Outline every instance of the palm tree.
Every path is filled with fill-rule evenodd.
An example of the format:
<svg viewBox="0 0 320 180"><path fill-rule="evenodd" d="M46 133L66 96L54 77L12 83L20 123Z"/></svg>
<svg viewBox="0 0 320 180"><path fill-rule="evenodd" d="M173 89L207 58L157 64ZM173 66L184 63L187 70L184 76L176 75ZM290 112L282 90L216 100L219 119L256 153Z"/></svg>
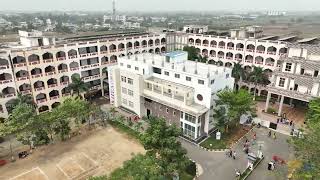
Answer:
<svg viewBox="0 0 320 180"><path fill-rule="evenodd" d="M244 69L243 69L241 64L240 63L236 63L235 65L234 63L234 66L232 70L232 77L235 78L235 83L238 83L239 81L241 82L244 78L245 80L245 74L246 76Z"/></svg>
<svg viewBox="0 0 320 180"><path fill-rule="evenodd" d="M254 95L253 100L255 100L256 93L256 89L258 84L266 84L264 85L268 84L268 78L266 74L261 67L259 67L253 66L253 70L249 75L248 80L249 78L249 81L253 82L255 86L254 87Z"/></svg>
<svg viewBox="0 0 320 180"><path fill-rule="evenodd" d="M19 92L17 95L17 96L16 100L15 98L12 104L14 106L20 104L24 104L22 103L35 106L35 104L31 95L23 95L23 94Z"/></svg>
<svg viewBox="0 0 320 180"><path fill-rule="evenodd" d="M79 75L73 75L71 76L72 82L73 83L69 84L68 88L69 88L73 91L73 95L75 92L79 98L80 96L81 98L80 93L88 91L89 88L87 84L85 83L84 82L82 78L81 79Z"/></svg>

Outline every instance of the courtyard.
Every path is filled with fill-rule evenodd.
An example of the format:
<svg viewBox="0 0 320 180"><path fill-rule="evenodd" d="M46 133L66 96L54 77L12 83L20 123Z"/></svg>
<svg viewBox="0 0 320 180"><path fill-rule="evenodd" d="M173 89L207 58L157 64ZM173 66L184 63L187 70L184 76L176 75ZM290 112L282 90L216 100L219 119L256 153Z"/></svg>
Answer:
<svg viewBox="0 0 320 180"><path fill-rule="evenodd" d="M127 160L131 159L134 154L144 153L144 148L137 142L133 139L128 138L126 134L121 134L111 127L92 130L77 136L64 142L59 142L38 148L30 155L24 159L17 159L16 162L7 164L0 169L0 179L23 180L53 180L76 179L86 179L90 176L97 175L105 175L122 166L122 163Z"/></svg>

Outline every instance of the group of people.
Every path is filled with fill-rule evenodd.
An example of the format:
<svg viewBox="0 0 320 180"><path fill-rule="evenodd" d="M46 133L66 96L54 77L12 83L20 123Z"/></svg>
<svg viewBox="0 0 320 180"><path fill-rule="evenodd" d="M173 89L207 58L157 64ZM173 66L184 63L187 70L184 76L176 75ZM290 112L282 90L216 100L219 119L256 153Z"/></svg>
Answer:
<svg viewBox="0 0 320 180"><path fill-rule="evenodd" d="M233 158L235 161L236 157L236 151L233 151L231 148L227 155L229 156L227 157Z"/></svg>
<svg viewBox="0 0 320 180"><path fill-rule="evenodd" d="M270 130L268 134L268 138L269 137L273 136L271 137L275 140L277 137L276 136L276 132L271 133L273 132Z"/></svg>

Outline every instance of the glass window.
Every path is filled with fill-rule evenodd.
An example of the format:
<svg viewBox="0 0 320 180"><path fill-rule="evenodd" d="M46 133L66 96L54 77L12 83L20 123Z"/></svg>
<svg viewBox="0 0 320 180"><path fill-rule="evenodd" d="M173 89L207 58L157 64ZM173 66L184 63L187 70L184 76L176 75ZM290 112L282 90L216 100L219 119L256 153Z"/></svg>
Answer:
<svg viewBox="0 0 320 180"><path fill-rule="evenodd" d="M169 113L169 109L167 108L166 107L166 112Z"/></svg>
<svg viewBox="0 0 320 180"><path fill-rule="evenodd" d="M164 74L167 76L169 76L169 72L165 71Z"/></svg>
<svg viewBox="0 0 320 180"><path fill-rule="evenodd" d="M285 79L286 78L280 78L279 83L280 88L281 87L284 87Z"/></svg>
<svg viewBox="0 0 320 180"><path fill-rule="evenodd" d="M189 114L185 113L185 120L187 121L195 124L196 122L196 117Z"/></svg>
<svg viewBox="0 0 320 180"><path fill-rule="evenodd" d="M134 107L134 106L133 102L129 101L129 105L130 107Z"/></svg>
<svg viewBox="0 0 320 180"><path fill-rule="evenodd" d="M175 78L180 78L180 74L175 74Z"/></svg>
<svg viewBox="0 0 320 180"><path fill-rule="evenodd" d="M122 92L123 94L127 94L127 89L123 87L122 88Z"/></svg>
<svg viewBox="0 0 320 180"><path fill-rule="evenodd" d="M291 71L292 63L286 63L285 71Z"/></svg>
<svg viewBox="0 0 320 180"><path fill-rule="evenodd" d="M181 119L183 119L183 114L185 113L181 112L180 111Z"/></svg>
<svg viewBox="0 0 320 180"><path fill-rule="evenodd" d="M126 82L126 77L122 76L121 75L121 80L122 82Z"/></svg>
<svg viewBox="0 0 320 180"><path fill-rule="evenodd" d="M135 67L135 70L138 71L139 71L139 67Z"/></svg>
<svg viewBox="0 0 320 180"><path fill-rule="evenodd" d="M186 81L191 81L191 77L186 76Z"/></svg>
<svg viewBox="0 0 320 180"><path fill-rule="evenodd" d="M214 84L215 80L214 79L209 82L212 84Z"/></svg>
<svg viewBox="0 0 320 180"><path fill-rule="evenodd" d="M131 85L133 84L133 79L129 78L128 79L128 84L132 84Z"/></svg>
<svg viewBox="0 0 320 180"><path fill-rule="evenodd" d="M132 90L128 90L128 95L133 96L133 91Z"/></svg>
<svg viewBox="0 0 320 180"><path fill-rule="evenodd" d="M132 66L128 64L127 67L128 68L130 69L131 67Z"/></svg>
<svg viewBox="0 0 320 180"><path fill-rule="evenodd" d="M203 85L204 84L204 80L198 80L198 84L202 84Z"/></svg>

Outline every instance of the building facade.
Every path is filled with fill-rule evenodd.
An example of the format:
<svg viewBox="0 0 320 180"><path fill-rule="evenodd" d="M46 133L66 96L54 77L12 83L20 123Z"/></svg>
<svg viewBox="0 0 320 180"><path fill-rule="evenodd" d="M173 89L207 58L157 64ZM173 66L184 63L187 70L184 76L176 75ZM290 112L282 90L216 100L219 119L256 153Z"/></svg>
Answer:
<svg viewBox="0 0 320 180"><path fill-rule="evenodd" d="M231 69L224 67L190 61L187 60L187 53L182 51L174 51L163 55L147 54L143 54L119 58L117 65L109 69L110 101L117 107L122 107L131 111L141 117L150 115L166 119L169 124L174 124L183 129L184 135L194 140L198 139L205 135L213 128L212 109L215 105L215 94L220 90L227 88L233 89L235 79L231 77Z"/></svg>

